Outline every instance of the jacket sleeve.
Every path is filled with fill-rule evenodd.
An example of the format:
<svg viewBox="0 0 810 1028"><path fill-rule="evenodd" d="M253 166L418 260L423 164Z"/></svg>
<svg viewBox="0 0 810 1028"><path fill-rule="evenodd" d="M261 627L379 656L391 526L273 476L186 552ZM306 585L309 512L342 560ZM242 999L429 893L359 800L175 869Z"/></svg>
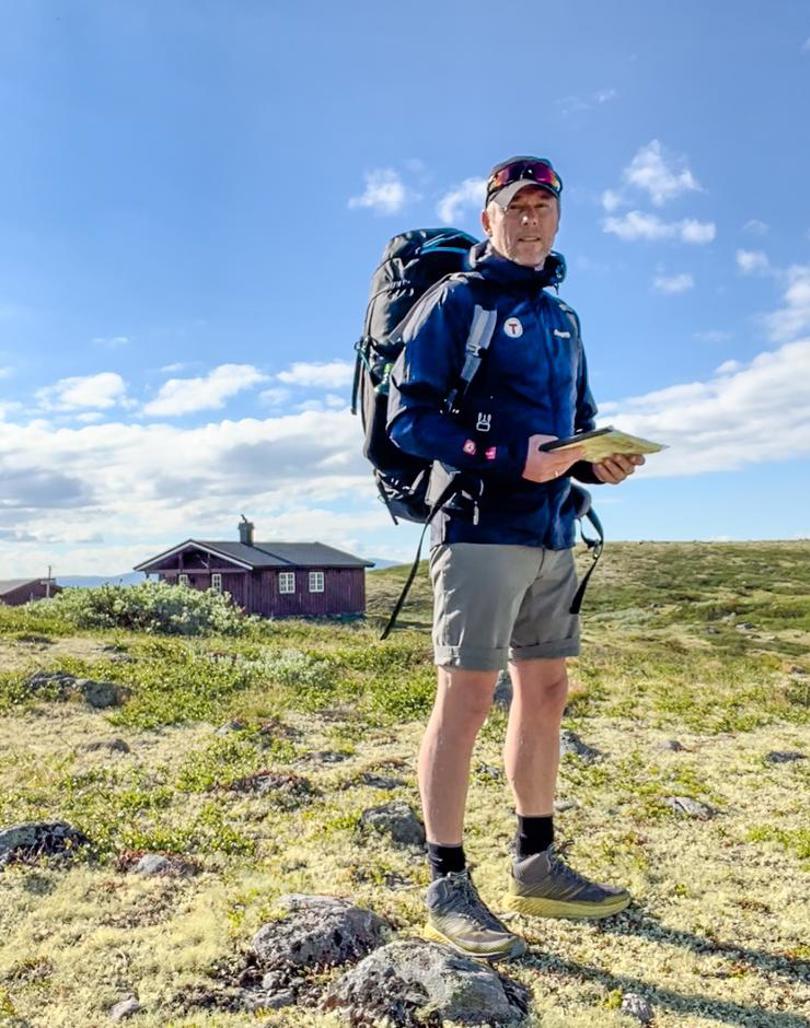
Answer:
<svg viewBox="0 0 810 1028"><path fill-rule="evenodd" d="M592 431L595 427L595 419L597 412L597 407L588 383L587 361L580 334L578 333L579 360L578 365L577 398L575 421L575 433ZM569 472L571 476L586 484L604 484L595 476L593 462L581 461L573 465ZM577 316L577 324L579 327L579 320Z"/></svg>
<svg viewBox="0 0 810 1028"><path fill-rule="evenodd" d="M417 307L407 321L402 333L403 348L391 372L388 408L388 433L393 442L407 453L428 460L436 460L447 466L488 478L492 477L516 481L520 479L525 465L525 453L518 453L515 443L489 446L471 437L469 432L444 411L444 404L452 389L457 386L465 355L465 347L473 313L473 300L463 283L451 283L430 294Z"/></svg>

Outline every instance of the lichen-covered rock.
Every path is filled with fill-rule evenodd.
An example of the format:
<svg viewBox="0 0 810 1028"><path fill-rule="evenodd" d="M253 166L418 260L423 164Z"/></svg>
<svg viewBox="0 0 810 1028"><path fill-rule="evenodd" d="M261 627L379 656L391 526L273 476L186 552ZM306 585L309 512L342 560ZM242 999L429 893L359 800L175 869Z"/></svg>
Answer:
<svg viewBox="0 0 810 1028"><path fill-rule="evenodd" d="M0 867L9 862L16 860L31 860L41 856L68 854L81 846L89 843L89 839L82 833L65 822L56 821L52 822L28 822L0 829Z"/></svg>
<svg viewBox="0 0 810 1028"><path fill-rule="evenodd" d="M161 854L151 853L147 853L140 859L133 869L134 873L146 876L171 874L172 869L172 863L167 857Z"/></svg>
<svg viewBox="0 0 810 1028"><path fill-rule="evenodd" d="M126 741L120 738L115 738L110 740L97 740L84 745L83 749L87 752L96 752L102 750L107 750L112 753L120 753L125 754L130 752L130 748Z"/></svg>
<svg viewBox="0 0 810 1028"><path fill-rule="evenodd" d="M693 799L689 797L679 796L672 796L664 799L663 803L679 815L701 820L707 820L715 816L719 812L709 805Z"/></svg>
<svg viewBox="0 0 810 1028"><path fill-rule="evenodd" d="M622 998L621 1007L621 1012L633 1017L643 1024L648 1024L652 1021L654 1014L653 1008L647 999L636 993L625 993Z"/></svg>
<svg viewBox="0 0 810 1028"><path fill-rule="evenodd" d="M323 1000L323 1009L340 1011L350 1024L359 1028L387 1023L398 1028L415 1028L419 1026L439 1026L446 1020L461 1024L494 1026L514 1024L524 1020L528 1009L528 994L523 987L501 976L490 967L456 954L446 947L414 940L400 940L379 948L332 984Z"/></svg>
<svg viewBox="0 0 810 1028"><path fill-rule="evenodd" d="M254 936L251 943L252 952L261 967L267 970L289 967L322 967L335 966L359 959L386 941L390 927L385 921L370 911L353 905L349 901L326 896L311 896L294 894L280 898L279 904L289 910L289 915L281 920L264 925Z"/></svg>
<svg viewBox="0 0 810 1028"><path fill-rule="evenodd" d="M401 845L424 847L426 839L424 827L409 805L403 801L395 801L387 804L366 809L361 816L360 823L361 827L388 835L394 843Z"/></svg>
<svg viewBox="0 0 810 1028"><path fill-rule="evenodd" d="M275 805L284 809L291 810L311 801L318 792L307 778L289 773L280 773L265 769L231 783L229 787L231 791L256 794L270 799Z"/></svg>
<svg viewBox="0 0 810 1028"><path fill-rule="evenodd" d="M116 1004L110 1011L110 1020L117 1022L122 1021L135 1015L142 1009L141 1005L134 997L130 997Z"/></svg>
<svg viewBox="0 0 810 1028"><path fill-rule="evenodd" d="M586 744L575 732L568 730L562 730L560 737L560 752L561 756L573 756L577 757L585 763L592 763L600 759L603 755L599 750Z"/></svg>
<svg viewBox="0 0 810 1028"><path fill-rule="evenodd" d="M39 672L31 676L26 682L27 689L34 693L41 693L44 698L62 700L75 696L81 696L93 709L102 709L122 705L127 698L129 690L119 684L77 677L65 672L56 671L54 672Z"/></svg>

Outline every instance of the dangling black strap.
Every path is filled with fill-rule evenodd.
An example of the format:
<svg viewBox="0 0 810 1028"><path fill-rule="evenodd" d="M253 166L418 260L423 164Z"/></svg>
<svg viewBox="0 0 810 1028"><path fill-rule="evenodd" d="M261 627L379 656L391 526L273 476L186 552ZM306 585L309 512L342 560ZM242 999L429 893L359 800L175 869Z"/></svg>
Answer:
<svg viewBox="0 0 810 1028"><path fill-rule="evenodd" d="M449 482L433 504L426 519L420 536L416 555L408 576L398 599L393 609L388 622L380 637L381 640L385 640L393 629L399 614L415 578L421 558L421 552L425 536L435 516L448 501L461 490L461 486L457 480L458 476L454 476Z"/></svg>
<svg viewBox="0 0 810 1028"><path fill-rule="evenodd" d="M591 575L601 555L604 544L604 532L599 518L592 509L588 509L580 521L580 533L589 550L593 550L593 561L580 583L571 605L570 614L579 614L586 589ZM584 518L588 519L596 532L599 538L591 538L586 535L583 529Z"/></svg>

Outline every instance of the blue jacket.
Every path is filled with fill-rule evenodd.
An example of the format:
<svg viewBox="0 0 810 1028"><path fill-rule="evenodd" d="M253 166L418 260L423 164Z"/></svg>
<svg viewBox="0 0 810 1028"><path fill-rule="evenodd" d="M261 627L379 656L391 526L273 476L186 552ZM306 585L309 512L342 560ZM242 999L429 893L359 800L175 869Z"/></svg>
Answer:
<svg viewBox="0 0 810 1028"><path fill-rule="evenodd" d="M540 272L504 259L483 242L471 251L470 268L479 275L453 277L427 294L410 315L402 333L405 345L391 373L388 422L390 438L404 451L462 472L471 485L466 495L454 501L434 520L432 538L436 542L508 543L562 549L574 546L574 516L569 474L588 482L597 482L590 464L576 464L567 475L548 483L534 483L522 478L529 436L540 433L562 437L593 429L597 409L589 389L584 349L566 306L544 288L559 283L564 275L564 261L552 254ZM458 381L475 304L498 313L493 338L456 418L443 413L443 403Z"/></svg>

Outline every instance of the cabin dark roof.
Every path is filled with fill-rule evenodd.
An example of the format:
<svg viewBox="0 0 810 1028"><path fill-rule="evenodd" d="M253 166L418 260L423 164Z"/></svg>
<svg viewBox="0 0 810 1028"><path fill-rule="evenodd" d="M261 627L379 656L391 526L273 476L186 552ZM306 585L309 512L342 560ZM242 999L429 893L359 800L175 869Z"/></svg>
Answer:
<svg viewBox="0 0 810 1028"><path fill-rule="evenodd" d="M0 580L0 596L14 591L28 585L40 585L44 580L40 578L24 579ZM52 580L52 586L56 584Z"/></svg>
<svg viewBox="0 0 810 1028"><path fill-rule="evenodd" d="M320 567L374 567L372 562L318 542L256 542L253 546L231 541L210 541L189 539L185 542L137 565L134 570L145 570L148 565L158 562L171 554L190 547L198 547L233 559L254 569L284 568L297 566Z"/></svg>

